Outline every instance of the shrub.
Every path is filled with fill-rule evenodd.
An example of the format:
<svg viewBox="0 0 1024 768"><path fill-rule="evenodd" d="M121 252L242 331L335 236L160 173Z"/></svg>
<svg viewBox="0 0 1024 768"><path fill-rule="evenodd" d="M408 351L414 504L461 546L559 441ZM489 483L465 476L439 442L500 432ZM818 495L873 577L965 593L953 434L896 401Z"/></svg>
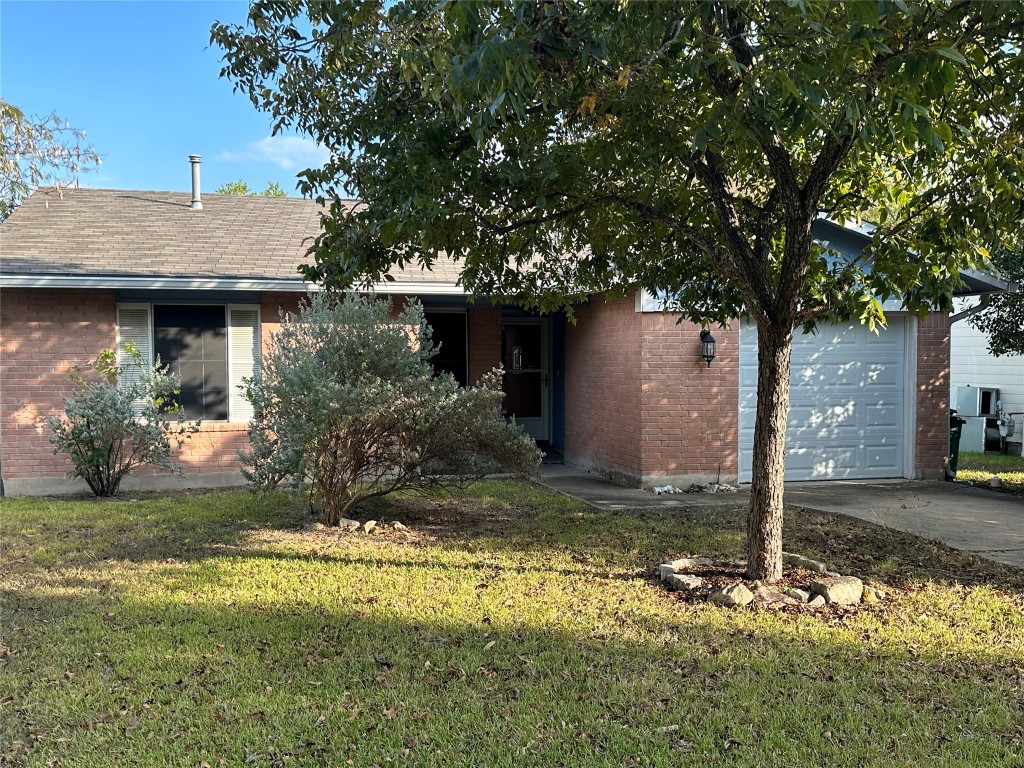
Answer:
<svg viewBox="0 0 1024 768"><path fill-rule="evenodd" d="M274 335L260 372L246 383L246 394L255 411L249 430L251 450L242 453L245 475L255 489L270 489L284 482L295 488L309 483L325 524L334 526L359 502L402 489L462 483L498 470L525 473L537 467L541 453L519 426L501 416L500 371L492 371L475 386L461 388L449 374L435 376L429 360L435 352L420 304L411 302L393 319L391 302L350 295L342 301L318 294L303 302L297 315L282 313L282 329Z"/></svg>
<svg viewBox="0 0 1024 768"><path fill-rule="evenodd" d="M171 459L173 441L180 449L186 436L199 430L199 423L185 423L185 415L172 400L180 392L178 378L159 365L151 369L135 347L125 345L132 359L126 366L117 366L115 351L105 350L93 366L95 375L87 381L76 368L71 377L81 389L65 399L63 415L47 420L54 434L49 438L55 454L63 453L69 456L74 466L68 477L82 477L96 496L117 495L122 480L139 466L150 465L161 467L180 474L182 468Z"/></svg>

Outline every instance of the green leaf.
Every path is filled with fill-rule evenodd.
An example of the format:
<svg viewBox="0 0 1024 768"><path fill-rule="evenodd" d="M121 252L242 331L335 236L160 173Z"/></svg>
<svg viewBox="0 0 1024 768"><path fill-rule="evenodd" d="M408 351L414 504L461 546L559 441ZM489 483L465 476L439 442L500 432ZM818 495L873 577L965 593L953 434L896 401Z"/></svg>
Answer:
<svg viewBox="0 0 1024 768"><path fill-rule="evenodd" d="M955 62L966 65L969 63L967 60L956 48L948 46L937 46L934 50L940 55Z"/></svg>
<svg viewBox="0 0 1024 768"><path fill-rule="evenodd" d="M505 90L501 90L492 101L489 107L489 111L492 115L496 114L505 100L507 93Z"/></svg>

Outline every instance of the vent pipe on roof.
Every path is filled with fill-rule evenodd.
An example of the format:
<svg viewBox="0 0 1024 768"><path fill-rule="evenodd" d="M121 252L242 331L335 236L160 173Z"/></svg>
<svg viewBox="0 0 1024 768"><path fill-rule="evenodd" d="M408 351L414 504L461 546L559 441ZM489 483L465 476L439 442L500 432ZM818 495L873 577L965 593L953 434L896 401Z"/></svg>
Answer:
<svg viewBox="0 0 1024 768"><path fill-rule="evenodd" d="M192 191L191 210L202 210L203 206L200 193L200 170L201 156L192 154L189 158L191 165Z"/></svg>

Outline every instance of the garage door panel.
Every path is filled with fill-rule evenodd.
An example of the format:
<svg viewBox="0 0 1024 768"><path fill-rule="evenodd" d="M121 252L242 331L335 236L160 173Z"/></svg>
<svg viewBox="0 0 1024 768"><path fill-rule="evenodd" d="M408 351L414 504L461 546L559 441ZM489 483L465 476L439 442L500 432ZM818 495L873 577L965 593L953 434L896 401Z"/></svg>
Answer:
<svg viewBox="0 0 1024 768"><path fill-rule="evenodd" d="M787 480L897 477L902 475L904 440L905 318L893 317L889 328L877 336L858 324L821 327L817 335L799 335L795 338L791 368L791 400L787 423ZM740 451L739 473L741 481L750 481L756 402L757 364L756 329L745 324L741 326L739 417Z"/></svg>
<svg viewBox="0 0 1024 768"><path fill-rule="evenodd" d="M822 361L814 365L806 365L794 366L791 382L803 387L813 387L828 390L836 390L858 385L864 378L863 366L858 363L852 363L848 361L826 362Z"/></svg>
<svg viewBox="0 0 1024 768"><path fill-rule="evenodd" d="M902 372L903 366L885 366L877 364L871 364L864 367L863 381L859 383L862 389L873 391L877 389L883 389L892 390L901 396L903 387Z"/></svg>
<svg viewBox="0 0 1024 768"><path fill-rule="evenodd" d="M802 365L793 367L791 382L796 388L811 387L827 392L848 391L852 389L863 391L872 391L876 389L891 389L897 392L902 392L902 381L900 377L900 370L884 365L845 362L847 363L824 363L813 366ZM798 391L794 393L798 398L802 392ZM756 386L756 376L754 380Z"/></svg>
<svg viewBox="0 0 1024 768"><path fill-rule="evenodd" d="M893 445L870 445L865 447L865 466L870 471L887 471L893 464L902 460L902 445L891 444Z"/></svg>
<svg viewBox="0 0 1024 768"><path fill-rule="evenodd" d="M752 362L748 364L742 363L739 368L739 384L741 392L749 390L753 390L755 398L756 397L757 377L758 370L757 365L756 353Z"/></svg>
<svg viewBox="0 0 1024 768"><path fill-rule="evenodd" d="M864 428L869 429L878 429L891 428L898 437L902 429L903 407L902 400L895 402L884 402L865 407L864 412L865 417Z"/></svg>
<svg viewBox="0 0 1024 768"><path fill-rule="evenodd" d="M787 433L794 433L805 432L809 434L829 434L842 429L858 429L856 407L852 404L823 408L812 406L791 406L787 424Z"/></svg>
<svg viewBox="0 0 1024 768"><path fill-rule="evenodd" d="M794 448L787 450L787 479L790 479L790 465L792 465L792 473L800 478L847 477L857 468L859 448L854 445L835 445L828 451L810 448Z"/></svg>
<svg viewBox="0 0 1024 768"><path fill-rule="evenodd" d="M754 427L756 415L756 387L752 390L748 390L740 389L740 399L738 421L738 428L741 432L746 431L752 431Z"/></svg>

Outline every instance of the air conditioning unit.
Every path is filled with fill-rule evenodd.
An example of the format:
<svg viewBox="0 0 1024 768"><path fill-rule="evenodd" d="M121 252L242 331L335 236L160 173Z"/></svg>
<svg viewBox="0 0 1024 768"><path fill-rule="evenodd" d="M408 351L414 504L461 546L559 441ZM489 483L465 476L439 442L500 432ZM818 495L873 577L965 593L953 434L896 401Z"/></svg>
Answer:
<svg viewBox="0 0 1024 768"><path fill-rule="evenodd" d="M996 404L999 399L999 388L972 387L956 387L954 391L956 400L954 406L962 417L996 416Z"/></svg>
<svg viewBox="0 0 1024 768"><path fill-rule="evenodd" d="M986 437L986 419L983 417L969 417L964 419L964 423L961 429L960 451L966 451L983 453L985 451Z"/></svg>

